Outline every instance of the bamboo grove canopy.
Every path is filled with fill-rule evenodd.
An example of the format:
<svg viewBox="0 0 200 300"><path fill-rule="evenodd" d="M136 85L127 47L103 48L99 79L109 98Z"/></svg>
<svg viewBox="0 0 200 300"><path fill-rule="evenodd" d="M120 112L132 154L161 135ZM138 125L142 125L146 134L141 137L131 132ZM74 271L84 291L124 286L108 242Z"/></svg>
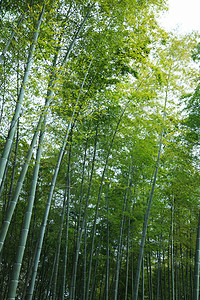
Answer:
<svg viewBox="0 0 200 300"><path fill-rule="evenodd" d="M86 300L107 299L199 299L199 262L200 240L199 203L200 196L199 183L200 176L199 169L199 59L200 55L199 36L197 32L182 36L165 31L158 23L158 16L167 9L167 2L160 0L101 0L97 1L75 0L1 0L0 5L0 171L0 299L81 299Z"/></svg>

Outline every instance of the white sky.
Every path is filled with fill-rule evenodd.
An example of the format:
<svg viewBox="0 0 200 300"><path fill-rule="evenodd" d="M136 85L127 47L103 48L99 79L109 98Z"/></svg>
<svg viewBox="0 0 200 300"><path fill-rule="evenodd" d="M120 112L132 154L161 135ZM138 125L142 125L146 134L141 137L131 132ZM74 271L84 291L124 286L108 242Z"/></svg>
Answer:
<svg viewBox="0 0 200 300"><path fill-rule="evenodd" d="M180 33L188 33L192 31L193 30L198 30L200 33L200 0L168 0L169 6L169 10L165 15L161 17L161 24L168 30L178 29L179 34Z"/></svg>

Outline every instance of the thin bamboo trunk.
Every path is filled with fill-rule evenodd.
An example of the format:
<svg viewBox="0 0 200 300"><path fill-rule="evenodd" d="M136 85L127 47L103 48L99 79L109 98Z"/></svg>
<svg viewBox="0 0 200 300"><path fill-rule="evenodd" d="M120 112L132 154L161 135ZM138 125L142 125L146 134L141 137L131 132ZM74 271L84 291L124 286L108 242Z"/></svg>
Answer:
<svg viewBox="0 0 200 300"><path fill-rule="evenodd" d="M129 252L130 244L130 223L131 207L131 188L129 191L129 207L130 205L128 220L128 224L127 241L127 247L126 264L126 277L125 292L125 296L124 300L127 300L128 294L128 290L129 274L129 266L130 250Z"/></svg>
<svg viewBox="0 0 200 300"><path fill-rule="evenodd" d="M161 230L160 243L158 253L157 251L158 255L157 254L158 258L158 266L157 281L157 300L159 300L160 292L161 275L161 256L162 240L162 227L163 219L161 222Z"/></svg>
<svg viewBox="0 0 200 300"><path fill-rule="evenodd" d="M186 251L186 276L185 274L186 280L186 300L189 300L189 293L190 295L189 288L189 278L188 274L189 276L188 267L188 263L189 257L188 252L189 254L188 248L187 246ZM188 235L187 236L188 238Z"/></svg>
<svg viewBox="0 0 200 300"><path fill-rule="evenodd" d="M82 300L85 300L86 292L86 274L87 268L86 270L87 258L87 219L85 220L84 233L84 252L83 256L84 254L83 261L83 293Z"/></svg>
<svg viewBox="0 0 200 300"><path fill-rule="evenodd" d="M43 111L41 115L31 143L29 151L27 155L26 160L21 171L15 192L13 198L9 207L6 214L6 219L1 229L0 236L0 252L1 252L5 239L10 223L16 204L20 193L25 176L27 171L34 147L36 143L40 128L42 124L42 122L44 126L46 122L46 114L47 114L46 110L47 110L50 103L50 100L53 94L53 89L55 85L55 76L54 72L52 72L50 78L45 105ZM63 67L71 52L76 40L84 25L89 15L90 11L93 6L89 9L89 10L84 19L80 25L70 45L62 62L60 72L57 74L60 75L63 69L62 67ZM75 105L75 109L79 100L80 94L81 91L85 82L84 80L78 96L77 101ZM54 59L53 66L56 64L57 56L57 54ZM70 121L68 127L68 131L70 130L72 121ZM76 111L73 111L72 115L72 119L75 112ZM44 127L43 130L44 132Z"/></svg>
<svg viewBox="0 0 200 300"><path fill-rule="evenodd" d="M15 150L13 166L13 169L11 177L11 182L8 197L7 208L9 204L11 199L13 187L15 173L16 165L16 159L18 150L19 132L19 120L18 118L17 127L16 139ZM0 198L3 191L5 179L7 175L8 167L8 163L10 160L11 155L12 151L13 143L12 144L8 158L6 167L4 175L2 182L0 186ZM3 100L2 104L0 120L0 125L1 123L3 114L3 110L5 101L4 99L5 95L5 73L4 76L4 85ZM17 75L17 98L19 95L19 55L18 56ZM5 72L5 62L4 64L4 74ZM5 216L5 211L3 215ZM19 52L17 53L19 54Z"/></svg>
<svg viewBox="0 0 200 300"><path fill-rule="evenodd" d="M200 261L200 211L199 214L198 225L197 230L196 247L195 257L194 274L194 281L193 296L193 300L199 300L199 279Z"/></svg>
<svg viewBox="0 0 200 300"><path fill-rule="evenodd" d="M6 182L7 175L9 164L10 159L14 142L13 140L10 151L8 158L7 165L6 163L5 171L4 175L5 175L2 180L0 187L0 198L2 194L3 194L4 186L4 185ZM5 203L4 208L5 212L3 216L4 221L5 219L6 212L7 210L9 205L8 205L10 201L7 201L7 185L6 183L5 199ZM2 225L3 227L3 223L2 221ZM0 251L1 253L1 249Z"/></svg>
<svg viewBox="0 0 200 300"><path fill-rule="evenodd" d="M192 267L191 263L190 264L190 296L192 300L193 298L193 288L194 290L193 283L193 279L192 281L193 276L192 271ZM192 259L192 250L191 246L190 247L190 263L191 261ZM191 230L190 232L190 246L192 244L191 238L192 240L191 234Z"/></svg>
<svg viewBox="0 0 200 300"><path fill-rule="evenodd" d="M65 197L67 197L67 205L66 210L67 208L66 219L66 225L65 242L65 248L64 257L63 274L62 280L61 293L61 300L64 300L65 296L66 278L67 263L68 247L68 237L69 227L69 223L70 205L69 207L70 199L70 165L68 162L67 180L67 182L65 192Z"/></svg>
<svg viewBox="0 0 200 300"><path fill-rule="evenodd" d="M18 121L17 130L16 137L15 152L14 157L13 168L11 178L11 182L9 190L8 199L8 206L11 200L12 196L14 181L14 180L16 169L16 163L18 150L19 138L19 119Z"/></svg>
<svg viewBox="0 0 200 300"><path fill-rule="evenodd" d="M128 188L126 188L125 195L124 194L124 199L122 211L122 215L120 227L120 230L118 244L117 256L116 269L115 278L114 295L114 300L117 300L118 293L119 275L120 266L121 256L121 252L122 238L122 234L124 226L124 214L126 205L127 197ZM127 185L130 189L129 185L130 183L130 173L129 171L129 176Z"/></svg>
<svg viewBox="0 0 200 300"><path fill-rule="evenodd" d="M159 298L160 296L160 279L161 275L160 277L161 269L160 267L161 263L161 259L160 255L161 257L160 251L161 253L161 249L159 249L158 253L157 251L158 255L157 254L158 258L158 265L157 280L157 300L161 299Z"/></svg>
<svg viewBox="0 0 200 300"><path fill-rule="evenodd" d="M91 249L89 265L88 276L87 283L86 296L86 300L88 300L89 294L90 282L91 272L92 262L92 258L94 247L94 242L96 230L96 223L98 215L98 210L101 197L102 190L104 178L108 163L110 154L118 128L121 122L123 116L125 112L127 107L128 107L129 101L128 101L120 116L114 133L111 141L107 155L105 164L103 170L99 191L97 199L95 214L92 231L92 238Z"/></svg>
<svg viewBox="0 0 200 300"><path fill-rule="evenodd" d="M170 272L170 247L168 244L168 296L169 300L171 299L171 287Z"/></svg>
<svg viewBox="0 0 200 300"><path fill-rule="evenodd" d="M97 146L98 130L98 125L97 123L96 130L94 146L94 149L92 162L91 173L90 175L88 189L86 198L85 209L82 223L79 229L77 240L75 258L74 265L73 274L71 282L72 282L71 287L70 299L74 299L75 293L76 280L77 270L78 261L79 255L79 251L81 243L82 236L84 225L86 221L87 215L87 210L90 193L92 182L93 175L94 171L95 162Z"/></svg>
<svg viewBox="0 0 200 300"><path fill-rule="evenodd" d="M6 65L4 60L3 69L3 74L2 78L3 77L2 81L3 81L2 85L3 85L1 94L2 94L1 108L0 113L0 126L3 120L2 116L3 118L3 116L5 101L6 85Z"/></svg>
<svg viewBox="0 0 200 300"><path fill-rule="evenodd" d="M54 272L53 289L53 293L52 299L55 300L56 298L57 279L58 273L59 259L60 255L61 241L63 228L65 212L66 210L66 196L64 199L62 213L61 217L61 221L59 235L57 247L55 258L55 267ZM70 145L69 149L69 153L68 166L69 164L70 166L71 154L72 136L72 133L71 131L70 138L70 142L69 140ZM68 167L68 173L69 171L69 166Z"/></svg>
<svg viewBox="0 0 200 300"><path fill-rule="evenodd" d="M142 263L142 300L146 299L145 298L144 289L144 282L145 284L144 277L144 258L143 256Z"/></svg>
<svg viewBox="0 0 200 300"><path fill-rule="evenodd" d="M71 290L70 299L73 299L75 295L76 276L77 270L78 261L80 246L82 234L81 235L82 228L80 223L82 206L83 191L83 187L85 171L86 158L88 142L88 138L87 136L85 147L83 162L82 175L81 184L81 188L79 202L79 212L77 230L77 237L76 244L75 249L76 247L75 256L75 260L72 274L71 283ZM89 128L88 129L89 131Z"/></svg>
<svg viewBox="0 0 200 300"><path fill-rule="evenodd" d="M153 282L152 277L152 273L151 260L151 256L150 251L148 257L149 261L149 265L150 277L150 299L153 300L153 283L152 280Z"/></svg>
<svg viewBox="0 0 200 300"><path fill-rule="evenodd" d="M134 291L134 263L133 254L132 252L131 259L131 297L133 297Z"/></svg>
<svg viewBox="0 0 200 300"><path fill-rule="evenodd" d="M40 230L39 237L39 241L37 249L37 253L36 258L34 264L32 277L31 282L27 296L28 300L32 299L33 295L34 288L37 272L40 256L42 248L43 241L49 213L54 190L57 177L60 167L64 152L67 143L69 132L71 129L72 121L74 116L75 110L73 112L72 118L69 124L68 125L67 131L64 138L62 146L60 150L60 151L56 166L54 170L53 178L52 180L48 198L46 206L42 224Z"/></svg>
<svg viewBox="0 0 200 300"><path fill-rule="evenodd" d="M148 203L147 211L146 211L144 224L143 226L142 237L140 245L140 250L138 259L138 263L135 281L135 287L134 291L133 300L137 300L138 298L139 282L140 278L140 274L142 261L146 236L148 224L153 196L156 183L158 170L161 152L162 147L162 143L164 132L164 128L163 128L161 133L161 137L160 139L158 155L156 164L156 168L153 181L150 195ZM167 90L166 93L164 108L163 121L163 125L165 122L165 117L166 111L165 113L166 108L167 96Z"/></svg>
<svg viewBox="0 0 200 300"><path fill-rule="evenodd" d="M32 299L35 282L40 255L45 231L51 203L56 182L61 163L64 153L64 152L67 142L70 130L71 130L72 124L79 100L81 93L87 77L88 73L89 72L87 72L82 83L76 102L74 106L74 107L70 121L68 125L66 133L64 137L62 145L54 172L53 178L51 184L50 190L47 202L44 216L40 231L39 237L39 241L38 246L36 258L34 265L33 273L31 282L29 290L27 297L29 300ZM91 65L92 59L89 66L90 67ZM87 17L89 14L88 12Z"/></svg>
<svg viewBox="0 0 200 300"><path fill-rule="evenodd" d="M150 285L150 281L149 266L148 261L148 257L146 254L146 259L147 271L147 275L148 287L148 291L149 299L151 300L151 296Z"/></svg>
<svg viewBox="0 0 200 300"><path fill-rule="evenodd" d="M173 233L173 229L174 223L173 225L174 215L174 203L172 203L171 212L171 278L172 294L172 300L175 300L175 296L174 281L174 250Z"/></svg>
<svg viewBox="0 0 200 300"><path fill-rule="evenodd" d="M36 28L33 37L33 41L30 47L27 61L26 68L23 79L16 106L15 111L10 127L7 139L6 138L6 143L4 147L2 156L0 162L0 186L4 176L5 168L7 163L8 157L11 147L16 129L17 123L20 115L23 102L25 93L25 91L29 77L31 68L36 45L38 38L42 21L45 9L45 5L43 5L42 12L40 13ZM0 240L0 244L2 245L2 243Z"/></svg>
<svg viewBox="0 0 200 300"><path fill-rule="evenodd" d="M106 253L106 275L105 292L105 300L108 300L109 298L109 257L110 253L109 242L109 186L110 186L108 183L107 192L106 198L107 202L107 236Z"/></svg>
<svg viewBox="0 0 200 300"><path fill-rule="evenodd" d="M102 222L101 229L99 239L98 245L96 249L96 258L94 270L93 279L91 291L90 296L90 300L93 300L95 293L95 286L96 278L96 274L98 263L98 258L101 245L102 233L103 224Z"/></svg>
<svg viewBox="0 0 200 300"><path fill-rule="evenodd" d="M164 294L163 292L164 296L164 300L166 300L167 292L166 280L166 276L165 261L165 253L163 249L163 260L162 258L163 264L163 275L164 279L163 277L164 283Z"/></svg>
<svg viewBox="0 0 200 300"><path fill-rule="evenodd" d="M32 154L33 150L37 140L37 134L35 134L31 144L30 147L30 149L27 155L26 160L23 166L15 189L14 194L7 209L4 222L3 222L0 233L0 250L1 252L5 241L5 240L10 224L19 196L22 186L24 180L29 164Z"/></svg>
<svg viewBox="0 0 200 300"><path fill-rule="evenodd" d="M180 242L180 249L181 265L181 275L182 289L181 289L183 292L183 296L184 300L186 300L186 283L184 273L184 269L183 258L183 254L182 245Z"/></svg>
<svg viewBox="0 0 200 300"><path fill-rule="evenodd" d="M40 136L40 137L36 159L31 185L31 188L25 215L24 222L20 237L19 245L17 251L16 258L12 273L10 284L9 286L8 299L15 299L16 295L16 291L19 279L19 276L21 268L27 239L29 230L32 213L32 211L35 195L36 186L39 169L40 160L41 156L42 149L41 145L43 137L43 135Z"/></svg>
<svg viewBox="0 0 200 300"><path fill-rule="evenodd" d="M147 230L148 222L150 214L151 207L154 191L156 183L157 176L159 164L160 157L162 145L162 140L164 131L162 131L161 138L158 155L155 173L153 183L149 200L148 205L147 211L145 215L145 219L143 227L142 237L140 246L140 250L139 254L137 271L136 276L135 283L135 287L134 291L133 300L137 300L138 296L139 283L141 267L143 254L144 250L144 246L146 238L146 234Z"/></svg>

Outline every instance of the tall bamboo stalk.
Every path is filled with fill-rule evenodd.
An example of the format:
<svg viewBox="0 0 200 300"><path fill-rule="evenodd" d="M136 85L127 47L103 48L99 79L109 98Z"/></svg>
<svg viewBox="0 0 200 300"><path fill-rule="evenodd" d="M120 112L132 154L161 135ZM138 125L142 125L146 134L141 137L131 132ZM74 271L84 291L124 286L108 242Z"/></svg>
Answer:
<svg viewBox="0 0 200 300"><path fill-rule="evenodd" d="M23 102L26 88L29 77L33 59L33 57L35 50L40 30L41 25L45 10L45 4L43 4L43 7L38 19L37 25L33 36L33 40L29 50L28 57L24 74L23 80L18 97L14 115L12 119L9 131L3 151L3 153L0 162L0 186L4 176L5 168L7 163L8 157L11 147L16 129L18 120L20 115ZM1 241L0 244L2 243Z"/></svg>
<svg viewBox="0 0 200 300"><path fill-rule="evenodd" d="M67 179L67 180L65 192L65 197L67 198L66 213L66 217L65 242L64 260L62 277L61 294L61 300L64 300L65 296L66 278L67 263L68 249L68 241L69 223L70 205L70 162L69 164L68 162ZM69 156L69 162L71 160ZM71 156L71 151L69 153Z"/></svg>
<svg viewBox="0 0 200 300"><path fill-rule="evenodd" d="M91 188L95 162L97 146L98 130L98 122L96 128L95 133L94 150L93 155L91 171L87 193L85 205L85 209L83 217L83 220L81 225L79 224L77 236L76 250L75 254L74 265L71 283L71 290L70 299L74 299L75 295L76 278L77 274L77 269L78 263L79 253L82 237L84 225L86 221L87 217L87 210L90 193Z"/></svg>
<svg viewBox="0 0 200 300"><path fill-rule="evenodd" d="M137 270L136 274L135 283L135 287L133 296L133 300L137 300L138 299L138 295L139 285L140 276L142 261L143 256L144 248L146 237L147 230L151 207L154 191L156 184L158 170L161 152L162 146L162 142L164 133L164 129L162 129L160 141L159 145L158 158L157 156L156 168L153 181L150 195L147 210L145 216L145 220L143 226L142 237L140 245L140 249L139 253ZM166 111L165 113L166 108L167 96L167 90L166 93L164 108L163 123L165 122L165 117Z"/></svg>
<svg viewBox="0 0 200 300"><path fill-rule="evenodd" d="M1 252L5 239L10 223L17 202L24 180L29 164L33 151L34 147L36 143L39 132L42 125L43 125L41 136L45 130L45 126L46 120L47 115L46 112L50 103L51 98L53 94L53 89L55 85L55 78L54 67L53 70L50 76L50 79L47 92L47 95L44 108L41 115L34 134L26 159L21 171L15 191L13 198L7 211L6 216L5 222L4 222L0 232L0 250ZM73 38L72 42L71 42L64 58L62 62L61 66L62 68L66 61L68 59L76 40L77 40L78 36L82 29L89 15L89 13L91 9L91 6L79 27ZM80 94L81 91L85 82L85 78L84 80L78 96L77 101L75 106L76 106L79 100ZM58 53L54 56L53 67L56 65L57 57ZM69 131L72 123L71 120L68 126L68 133ZM60 75L63 69L61 68L59 74L57 75ZM72 116L75 112L75 110L72 114ZM58 76L55 77L58 78Z"/></svg>
<svg viewBox="0 0 200 300"><path fill-rule="evenodd" d="M128 188L127 189L126 187L124 198L122 211L122 215L120 227L120 230L118 244L117 256L116 267L115 279L114 294L114 300L117 300L118 293L119 275L120 266L121 258L121 252L122 238L122 234L124 226L124 215L127 198L128 189L129 189L130 179L130 170L129 172L128 180L127 184Z"/></svg>
<svg viewBox="0 0 200 300"><path fill-rule="evenodd" d="M194 274L194 281L193 296L193 300L199 300L199 279L200 261L200 211L199 214L198 225L197 230L196 247L195 257Z"/></svg>
<svg viewBox="0 0 200 300"><path fill-rule="evenodd" d="M65 196L63 204L61 219L61 223L60 226L58 242L56 251L55 260L54 278L53 279L53 293L52 299L54 300L56 299L56 295L57 281L58 273L59 259L60 255L61 241L63 228L65 212L66 212L66 204L67 200ZM70 166L69 168L71 158L71 154L72 136L72 130L69 139L71 140L69 141L70 145L69 150L68 169L68 173L70 170ZM67 181L68 186L67 188L69 189L69 185ZM70 180L66 180L68 181Z"/></svg>
<svg viewBox="0 0 200 300"><path fill-rule="evenodd" d="M54 168L54 173L52 181L46 206L42 224L41 227L39 237L39 241L37 251L37 253L34 265L32 277L30 286L29 291L27 295L28 300L32 299L35 282L39 260L43 242L44 236L45 231L48 217L52 198L58 173L59 171L63 156L64 152L67 142L69 133L71 129L74 118L79 100L86 78L88 74L88 72L87 72L81 86L71 117L70 121L68 125L66 133L64 137L55 169Z"/></svg>
<svg viewBox="0 0 200 300"><path fill-rule="evenodd" d="M105 300L108 300L109 298L109 262L110 258L109 257L110 253L109 240L109 190L110 184L108 184L107 191L106 199L107 201L107 236L106 253L106 275L105 292Z"/></svg>
<svg viewBox="0 0 200 300"><path fill-rule="evenodd" d="M173 237L174 227L173 229L174 225L174 200L171 207L171 279L172 295L172 300L175 300L175 296L174 279L174 244Z"/></svg>

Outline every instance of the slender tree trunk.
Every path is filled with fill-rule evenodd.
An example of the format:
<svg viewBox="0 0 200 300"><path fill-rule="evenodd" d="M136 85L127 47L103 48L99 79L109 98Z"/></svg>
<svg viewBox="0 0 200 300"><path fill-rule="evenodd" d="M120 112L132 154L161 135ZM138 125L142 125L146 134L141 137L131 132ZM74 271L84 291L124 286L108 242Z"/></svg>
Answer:
<svg viewBox="0 0 200 300"><path fill-rule="evenodd" d="M107 236L106 253L106 274L105 291L105 300L108 300L109 298L109 257L110 253L109 242L109 186L110 186L108 183L107 192L106 198L107 202Z"/></svg>
<svg viewBox="0 0 200 300"><path fill-rule="evenodd" d="M67 207L66 222L66 226L65 243L64 261L63 270L62 284L61 289L61 300L64 300L65 296L66 278L67 263L68 247L68 239L69 225L69 221L70 205L69 207L70 199L70 164L68 163L67 179L67 183L65 191L65 197L67 197Z"/></svg>
<svg viewBox="0 0 200 300"><path fill-rule="evenodd" d="M60 254L61 242L62 234L64 219L66 208L66 196L64 199L62 212L61 219L60 229L59 233L59 237L58 242L57 249L55 257L55 268L54 272L53 289L53 295L52 299L55 300L56 298L57 279L58 273L59 260ZM69 166L70 165L71 155L72 136L72 130L70 136L70 142L69 140L70 145L69 150L69 155L68 164ZM68 167L68 173L70 168Z"/></svg>
<svg viewBox="0 0 200 300"><path fill-rule="evenodd" d="M33 138L32 142L30 146L30 149L27 155L26 160L22 168L14 193L12 200L11 200L6 212L5 219L2 226L0 233L0 251L2 250L4 243L9 227L15 208L17 203L24 179L27 171L32 154L34 146L35 146L37 139L37 135L34 135L34 140Z"/></svg>
<svg viewBox="0 0 200 300"><path fill-rule="evenodd" d="M99 300L101 299L101 296L103 288L103 272L102 274L102 278L101 282L100 287Z"/></svg>
<svg viewBox="0 0 200 300"><path fill-rule="evenodd" d="M86 292L86 273L87 269L86 271L87 259L87 216L84 224L84 252L83 256L84 254L83 261L83 295L82 300L85 300Z"/></svg>
<svg viewBox="0 0 200 300"><path fill-rule="evenodd" d="M179 281L178 274L179 276L177 261L176 263L176 259L174 259L174 292L175 298L173 299L179 300ZM174 253L176 258L176 246L175 248L175 249Z"/></svg>
<svg viewBox="0 0 200 300"><path fill-rule="evenodd" d="M143 256L142 263L142 300L146 299L143 297L145 297L144 290L144 258Z"/></svg>
<svg viewBox="0 0 200 300"><path fill-rule="evenodd" d="M101 245L102 234L102 230L103 224L102 222L101 229L99 238L99 242L96 250L96 258L94 270L93 280L90 296L90 300L93 300L94 297L93 297L95 294L95 286L96 278L96 274L98 263L98 258Z"/></svg>
<svg viewBox="0 0 200 300"><path fill-rule="evenodd" d="M3 76L2 82L3 80L2 86L3 84L2 93L2 100L1 104L0 119L0 125L1 125L3 118L2 118L3 116L5 101L6 84L6 65L4 60L3 69L3 74L2 78Z"/></svg>
<svg viewBox="0 0 200 300"><path fill-rule="evenodd" d="M32 277L31 282L27 296L28 300L32 299L36 276L40 257L40 253L41 253L44 236L45 231L47 222L52 199L55 185L57 177L60 167L64 152L67 142L70 129L71 131L71 126L75 111L76 110L74 110L71 121L68 125L67 131L63 141L62 147L61 147L56 167L55 168L53 178L52 180L48 198L46 206L42 224L40 229L39 240L36 258L34 264Z"/></svg>
<svg viewBox="0 0 200 300"><path fill-rule="evenodd" d="M28 284L30 280L32 272L34 262L36 255L37 245L38 241L37 240L33 254L33 257L32 257L30 262L28 266L28 269L26 273L26 277L23 291L22 300L24 300L26 297L27 290L28 288ZM47 234L48 232L48 226L47 228Z"/></svg>
<svg viewBox="0 0 200 300"><path fill-rule="evenodd" d="M163 277L164 283L164 298L163 296L164 300L166 300L167 293L166 280L166 276L165 261L165 253L163 249L163 260L162 258L163 264L163 275L164 279Z"/></svg>
<svg viewBox="0 0 200 300"><path fill-rule="evenodd" d="M180 248L181 264L181 276L182 286L183 296L184 300L186 300L186 283L184 273L184 268L183 259L183 255L182 244L180 244Z"/></svg>
<svg viewBox="0 0 200 300"><path fill-rule="evenodd" d="M8 207L10 202L11 201L13 188L15 174L16 168L16 163L18 150L19 138L19 119L18 121L17 132L16 137L15 152L14 157L13 168L11 178L11 182L9 190L8 199Z"/></svg>
<svg viewBox="0 0 200 300"><path fill-rule="evenodd" d="M150 281L149 266L148 261L148 257L146 254L146 260L147 270L147 274L148 286L149 300L151 300L151 294L150 285Z"/></svg>
<svg viewBox="0 0 200 300"><path fill-rule="evenodd" d="M171 209L171 278L172 294L172 300L175 300L175 296L174 283L174 250L173 243L174 245L173 238L173 222L174 216L173 218L174 212L174 204L173 202Z"/></svg>
<svg viewBox="0 0 200 300"><path fill-rule="evenodd" d="M18 148L19 134L19 120L18 118L17 127L16 141L15 148L15 153L13 165L13 169L11 178L11 182L9 192L8 197L7 208L9 204L11 199L13 187L15 172L16 164L16 160ZM12 144L8 158L6 167L3 179L1 184L0 185L0 198L3 191L5 179L7 175L8 167L8 163L10 160L11 155L12 151L13 143ZM3 80L4 87L3 98L1 110L0 123L1 124L3 113L4 106L5 100L5 62L4 63L4 82ZM17 74L17 97L19 97L19 51L18 53L18 57ZM5 217L5 212L4 215Z"/></svg>
<svg viewBox="0 0 200 300"><path fill-rule="evenodd" d="M90 193L92 182L93 175L95 162L97 146L98 130L98 125L97 123L96 129L95 140L93 157L92 164L91 172L89 182L86 200L85 207L85 209L82 223L80 227L79 227L80 229L78 233L76 249L75 257L74 268L73 272L71 290L70 299L74 299L75 295L76 278L78 261L79 256L79 252L82 236L84 225L86 221L87 215L87 210Z"/></svg>
<svg viewBox="0 0 200 300"><path fill-rule="evenodd" d="M158 266L157 281L157 300L159 300L160 290L161 274L161 255L162 239L162 227L163 219L161 222L161 229L160 244L159 249L157 253L158 253Z"/></svg>
<svg viewBox="0 0 200 300"><path fill-rule="evenodd" d="M160 253L161 249L159 249L158 253L157 257L158 255L158 266L157 281L157 300L161 299L159 298L160 294L160 276L161 270L160 266L161 264L161 260L160 256L161 254Z"/></svg>
<svg viewBox="0 0 200 300"><path fill-rule="evenodd" d="M151 205L153 197L155 187L156 183L157 176L159 163L161 151L163 134L163 131L162 131L160 144L159 149L159 151L157 161L156 169L155 173L152 187L148 205L147 211L145 215L145 219L143 227L142 239L141 240L139 256L138 260L138 264L135 282L135 288L133 298L133 300L137 300L138 296L139 283L142 260L144 250L144 246L146 238L146 234L147 230L148 222L150 214Z"/></svg>
<svg viewBox="0 0 200 300"><path fill-rule="evenodd" d="M14 263L11 280L9 287L8 299L15 299L16 295L16 291L18 283L19 277L20 272L23 258L27 239L29 230L32 213L32 210L35 196L36 186L39 169L41 154L42 150L41 143L42 145L43 134L41 134L39 141L38 149L36 157L36 161L34 169L33 174L30 193L24 221L23 227L21 233L19 245L17 251L15 265Z"/></svg>
<svg viewBox="0 0 200 300"><path fill-rule="evenodd" d="M128 294L128 285L129 279L128 281L129 277L129 259L130 255L129 251L130 243L130 223L131 207L131 188L129 191L129 204L130 208L129 210L128 225L127 242L127 248L126 265L126 277L125 294L125 299L123 300L127 300Z"/></svg>
<svg viewBox="0 0 200 300"><path fill-rule="evenodd" d="M30 149L27 155L25 163L20 174L20 175L14 195L6 214L6 219L4 223L3 224L0 234L0 250L1 252L5 239L10 223L13 214L22 186L25 176L27 171L34 147L36 143L39 130L42 124L43 121L45 126L46 118L46 111L49 105L51 97L52 97L53 93L53 89L55 85L55 81L54 74L53 72L50 77L49 88L48 86L47 96L44 108L44 110L41 115L30 146ZM67 59L68 59L72 49L78 36L82 29L88 17L92 7L89 10L85 17L83 21L80 25L70 45L62 62L60 71L58 75L60 75L63 69L64 68L62 68ZM76 107L78 103L80 95L88 73L87 73L81 87L75 106L75 108L72 114L72 119L74 115ZM68 133L71 127L72 121L72 120L69 123L68 128ZM56 63L57 56L55 56L53 66L55 62ZM0 173L1 171L1 162L0 164ZM0 178L0 185L1 183L1 176ZM5 161L2 156L3 161ZM43 130L44 132L44 127Z"/></svg>
<svg viewBox="0 0 200 300"><path fill-rule="evenodd" d="M5 175L2 180L0 187L0 198L3 192L5 183L6 183L5 200L5 206L4 204L5 213L3 217L4 221L5 219L6 212L7 210L9 205L8 205L10 201L6 201L8 200L7 197L7 182L6 182L7 174L9 166L9 163L11 156L13 145L14 144L13 141L11 147L10 152L8 158L7 165L6 163L5 171L4 175ZM2 225L3 227L3 223L2 221ZM1 253L1 249L0 251Z"/></svg>
<svg viewBox="0 0 200 300"><path fill-rule="evenodd" d="M78 262L79 253L81 240L80 240L82 236L81 231L82 233L82 226L80 229L81 223L80 225L81 215L82 205L83 191L83 187L85 171L86 157L88 142L88 138L87 136L86 142L84 154L83 163L82 173L81 188L79 202L79 214L78 218L77 235L77 239L75 249L76 249L75 254L75 259L72 276L71 281L71 290L70 299L74 299L75 295L76 277ZM89 131L89 128L88 129Z"/></svg>
<svg viewBox="0 0 200 300"><path fill-rule="evenodd" d="M72 124L79 100L81 93L87 77L88 73L89 72L87 72L82 83L72 114L71 119L68 125L67 129L59 155L56 167L55 168L53 177L47 202L47 203L43 220L43 224L42 222L39 238L39 241L36 259L34 265L33 275L32 278L28 294L28 296L27 296L29 300L32 299L33 292L39 261L40 254L41 252L44 235L49 212L54 189L57 177L60 167L64 152L68 138L69 133L71 129ZM90 68L92 60L91 61L89 67Z"/></svg>
<svg viewBox="0 0 200 300"><path fill-rule="evenodd" d="M169 300L171 299L171 287L170 272L170 247L168 244L168 296Z"/></svg>
<svg viewBox="0 0 200 300"><path fill-rule="evenodd" d="M193 282L192 277L193 279L192 268L191 262L192 258L192 250L191 245L190 248L190 296L192 300L193 298L193 291L194 287L193 286ZM192 244L191 237L191 231L190 234L190 245Z"/></svg>
<svg viewBox="0 0 200 300"><path fill-rule="evenodd" d="M96 207L94 220L93 225L92 234L92 238L91 251L89 265L88 276L87 285L86 296L86 300L88 300L90 283L91 270L92 264L92 258L94 246L94 241L96 230L96 223L98 215L98 210L101 196L103 184L104 179L106 170L108 163L110 154L114 141L114 140L123 116L127 107L128 107L129 101L128 101L126 105L121 114L119 119L114 133L111 141L109 149L107 155L106 160L103 171L100 185L99 190Z"/></svg>
<svg viewBox="0 0 200 300"><path fill-rule="evenodd" d="M193 296L193 300L199 300L199 278L200 260L200 211L199 213L199 217L197 230L196 247L195 257L194 274L194 283Z"/></svg>
<svg viewBox="0 0 200 300"><path fill-rule="evenodd" d="M146 234L147 230L148 222L150 214L151 207L154 191L156 183L157 176L160 158L162 146L162 142L164 133L164 129L162 129L162 130L159 147L158 155L156 164L156 168L155 172L152 186L148 204L147 211L145 215L145 219L143 227L142 237L140 246L140 250L139 254L137 270L136 275L135 283L135 287L134 291L133 300L137 300L138 296L139 283L141 267L143 254L144 250L144 246L146 238ZM164 107L163 124L165 123L165 117L166 111L165 113L166 108L167 96L167 91L166 94Z"/></svg>
<svg viewBox="0 0 200 300"><path fill-rule="evenodd" d="M10 285L9 292L10 295L14 295L16 292L17 285L23 258L25 248L29 230L31 219L35 195L38 176L42 152L42 148L44 137L44 129L46 122L47 115L44 113L43 127L40 133L39 142L36 157L35 165L32 178L30 193L24 221L24 223L20 238L20 243L17 251L16 262L13 269L12 278ZM30 159L32 155L33 148L34 148L39 131L36 130L35 134L33 138L31 147L27 156L27 160L24 165L22 169L12 201L13 204L8 212L10 213L9 218L11 219L13 213L18 200L19 196L22 186L28 167ZM45 104L48 104L52 91L51 89L53 84L53 74L57 59L58 53L54 56L52 70L50 77L50 81L49 82ZM42 120L42 115L39 119Z"/></svg>
<svg viewBox="0 0 200 300"><path fill-rule="evenodd" d="M16 129L17 123L20 115L21 109L23 103L25 91L30 73L33 57L33 56L38 38L43 17L45 8L45 5L43 5L42 11L39 16L38 22L36 28L33 38L33 41L30 47L29 53L23 80L17 102L14 115L11 124L10 128L6 142L0 162L0 185L2 181L2 180L4 176L5 168L7 163L8 157L11 147ZM0 242L2 246L2 242L0 241Z"/></svg>
<svg viewBox="0 0 200 300"><path fill-rule="evenodd" d="M150 251L148 256L149 260L149 269L150 273L149 271L150 275L150 296L151 298L149 299L153 300L153 288L152 277L152 273L151 260L151 256Z"/></svg>
<svg viewBox="0 0 200 300"><path fill-rule="evenodd" d="M188 256L189 251L187 246L186 251L186 300L189 300L190 291L189 290L189 278L188 274L189 276L188 266L189 254Z"/></svg>
<svg viewBox="0 0 200 300"><path fill-rule="evenodd" d="M134 263L133 254L132 252L131 259L131 295L133 298L134 290Z"/></svg>
<svg viewBox="0 0 200 300"><path fill-rule="evenodd" d="M125 209L127 198L127 196L128 188L126 188L123 205L122 214L121 222L120 226L120 230L118 244L117 256L116 269L115 279L114 294L114 300L117 300L118 290L119 278L119 274L121 258L121 252L122 238L122 234L124 226L124 215ZM129 175L128 182L127 186L129 186L130 178L130 173Z"/></svg>

